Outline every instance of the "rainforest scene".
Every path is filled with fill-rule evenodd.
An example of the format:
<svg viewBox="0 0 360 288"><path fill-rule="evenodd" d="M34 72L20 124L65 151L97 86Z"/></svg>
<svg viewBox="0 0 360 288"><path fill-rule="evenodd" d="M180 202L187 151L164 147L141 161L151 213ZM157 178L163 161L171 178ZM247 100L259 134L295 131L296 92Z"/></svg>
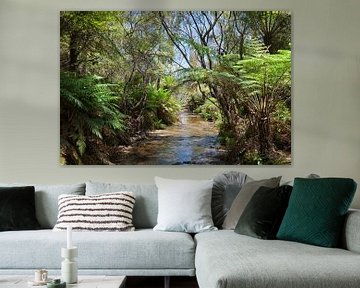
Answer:
<svg viewBox="0 0 360 288"><path fill-rule="evenodd" d="M291 16L289 11L60 11L60 165L290 165L291 161Z"/></svg>

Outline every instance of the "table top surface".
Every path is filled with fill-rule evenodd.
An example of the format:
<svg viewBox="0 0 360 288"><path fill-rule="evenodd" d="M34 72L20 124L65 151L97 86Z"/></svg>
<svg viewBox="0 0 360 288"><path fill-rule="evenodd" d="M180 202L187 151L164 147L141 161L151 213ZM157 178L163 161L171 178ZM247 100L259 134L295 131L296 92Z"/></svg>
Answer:
<svg viewBox="0 0 360 288"><path fill-rule="evenodd" d="M126 276L99 276L79 275L78 279L78 283L74 284L68 284L66 288L120 288L125 287ZM27 276L16 275L6 276L0 275L0 288L13 288L36 287L40 288L47 287L46 285L33 286L31 282L33 281L33 276L25 275ZM55 279L60 277L51 277L50 275L49 279Z"/></svg>

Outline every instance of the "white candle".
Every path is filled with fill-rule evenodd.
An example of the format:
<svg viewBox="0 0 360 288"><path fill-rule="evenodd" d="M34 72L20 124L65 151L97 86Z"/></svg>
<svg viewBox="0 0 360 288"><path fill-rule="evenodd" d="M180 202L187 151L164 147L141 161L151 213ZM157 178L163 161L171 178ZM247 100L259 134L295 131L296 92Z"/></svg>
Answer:
<svg viewBox="0 0 360 288"><path fill-rule="evenodd" d="M70 226L67 226L67 247L68 249L72 248L72 226L68 225Z"/></svg>

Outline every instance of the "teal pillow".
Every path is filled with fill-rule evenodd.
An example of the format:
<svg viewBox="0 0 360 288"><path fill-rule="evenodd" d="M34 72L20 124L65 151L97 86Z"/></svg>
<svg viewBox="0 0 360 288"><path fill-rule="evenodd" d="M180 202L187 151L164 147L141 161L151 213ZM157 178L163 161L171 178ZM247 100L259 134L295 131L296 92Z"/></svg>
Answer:
<svg viewBox="0 0 360 288"><path fill-rule="evenodd" d="M294 185L286 212L277 234L277 239L283 240L294 241L325 247L337 247L339 242L345 215L347 212L356 191L356 182L348 178L321 178L315 179L295 178Z"/></svg>

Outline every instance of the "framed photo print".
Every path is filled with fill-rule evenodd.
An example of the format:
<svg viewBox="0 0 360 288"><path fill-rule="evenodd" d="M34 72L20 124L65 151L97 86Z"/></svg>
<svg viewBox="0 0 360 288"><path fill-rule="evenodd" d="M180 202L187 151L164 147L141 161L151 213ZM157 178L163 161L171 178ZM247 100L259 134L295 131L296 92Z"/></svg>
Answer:
<svg viewBox="0 0 360 288"><path fill-rule="evenodd" d="M60 11L60 161L62 165L290 165L291 161L291 16L289 11Z"/></svg>

